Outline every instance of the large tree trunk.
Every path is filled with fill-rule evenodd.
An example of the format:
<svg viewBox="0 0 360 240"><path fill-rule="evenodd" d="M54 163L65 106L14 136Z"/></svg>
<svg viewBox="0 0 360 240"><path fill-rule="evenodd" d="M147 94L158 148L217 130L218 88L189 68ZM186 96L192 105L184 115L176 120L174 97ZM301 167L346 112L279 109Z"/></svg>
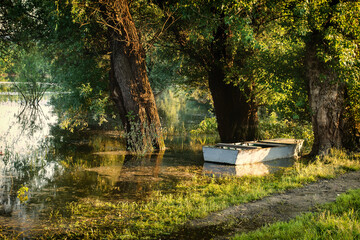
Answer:
<svg viewBox="0 0 360 240"><path fill-rule="evenodd" d="M234 48L228 41L231 35L229 27L225 22L225 18L224 14L220 14L214 13L215 18L222 22L217 28L215 32L212 40L201 42L193 43L187 32L182 30L182 27L175 24L172 26L171 30L174 35L176 42L180 47L180 51L194 60L195 68L197 63L200 69L204 69L208 76L208 84L211 94L214 106L215 113L218 125L218 131L222 142L236 142L240 141L253 140L258 137L258 117L257 113L258 107L254 98L250 88L245 89L241 89L233 83L226 83L226 74L229 70L231 65L236 65L232 67L239 69L243 68L244 59L236 64L234 59L239 57L233 52ZM248 57L248 53L243 52L243 58ZM216 7L212 9L216 12Z"/></svg>
<svg viewBox="0 0 360 240"><path fill-rule="evenodd" d="M213 59L212 63L210 67L208 79L218 125L219 134L222 142L236 142L256 139L258 134L258 117L257 112L258 108L254 99L251 99L251 89L241 89L232 83L226 83L225 80L226 75L225 70L226 66L232 65L233 61L231 54L227 52L227 38L229 37L224 24L217 29L211 48Z"/></svg>
<svg viewBox="0 0 360 240"><path fill-rule="evenodd" d="M142 141L150 141L146 135L147 129L152 129L152 134L155 140L154 144L156 148L163 149L165 148L158 114L153 93L151 89L146 70L145 59L145 53L143 48L137 31L129 10L128 4L126 0L105 0L107 10L111 15L108 14L107 22L110 26L111 56L111 70L110 74L112 97L118 107L122 121L128 134L136 134L140 135L138 139L140 145ZM132 124L138 124L140 133L131 133L131 128Z"/></svg>
<svg viewBox="0 0 360 240"><path fill-rule="evenodd" d="M345 91L344 83L338 81L336 72L318 59L317 54L318 45L322 44L320 33L313 33L310 38L311 40L306 43L306 49L305 64L308 87L309 104L311 109L313 130L314 134L314 142L311 154L316 155L323 155L328 153L331 148L341 148L343 142L341 130L341 119L344 109L344 95Z"/></svg>
<svg viewBox="0 0 360 240"><path fill-rule="evenodd" d="M218 69L214 69L209 75L209 86L213 100L215 112L218 124L218 131L222 142L235 142L253 140L257 138L258 130L258 125L257 106L247 98L244 92L239 89L239 87L231 84L226 84L224 76L222 71Z"/></svg>

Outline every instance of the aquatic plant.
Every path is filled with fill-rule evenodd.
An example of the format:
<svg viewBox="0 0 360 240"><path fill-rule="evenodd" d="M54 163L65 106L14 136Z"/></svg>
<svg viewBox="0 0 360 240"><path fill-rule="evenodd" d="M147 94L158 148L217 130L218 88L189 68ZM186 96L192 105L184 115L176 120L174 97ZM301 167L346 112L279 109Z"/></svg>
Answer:
<svg viewBox="0 0 360 240"><path fill-rule="evenodd" d="M17 192L17 198L21 201L19 202L24 203L28 200L28 196L29 188L25 186L22 186Z"/></svg>

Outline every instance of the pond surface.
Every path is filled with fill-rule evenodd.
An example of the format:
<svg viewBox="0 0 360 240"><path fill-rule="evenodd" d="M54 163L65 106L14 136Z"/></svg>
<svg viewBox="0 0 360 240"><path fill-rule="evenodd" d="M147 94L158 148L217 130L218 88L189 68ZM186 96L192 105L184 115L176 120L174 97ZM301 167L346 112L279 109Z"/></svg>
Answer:
<svg viewBox="0 0 360 240"><path fill-rule="evenodd" d="M124 154L125 150L124 140L120 139L118 132L86 132L78 135L63 131L57 125L57 119L48 103L48 98L43 99L37 107L22 105L18 97L9 94L8 96L2 95L0 101L0 225L25 233L31 230L43 228L43 221L48 219L53 210L60 210L65 207L67 203L83 198L91 197L106 199L112 201L133 201L146 200L154 190L160 190L164 192L171 192L174 186L182 179L198 174L206 174L216 176L227 174L240 176L246 174L264 175L272 172L281 167L291 165L291 161L280 161L264 164L256 164L238 167L204 163L202 156L201 145L194 143L191 139L184 137L168 137L166 141L168 150L147 156L139 157Z"/></svg>

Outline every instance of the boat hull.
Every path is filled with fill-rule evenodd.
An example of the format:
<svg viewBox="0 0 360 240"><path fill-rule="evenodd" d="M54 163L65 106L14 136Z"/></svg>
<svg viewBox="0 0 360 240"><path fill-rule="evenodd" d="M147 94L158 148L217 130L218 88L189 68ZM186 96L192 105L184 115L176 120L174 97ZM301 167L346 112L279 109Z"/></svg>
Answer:
<svg viewBox="0 0 360 240"><path fill-rule="evenodd" d="M251 142L228 144L220 144L217 146L203 146L203 152L204 160L207 162L213 162L218 163L235 165L256 163L259 162L269 161L277 159L297 157L300 151L303 141L304 140L282 139L273 139L268 141ZM253 148L249 148L252 146Z"/></svg>

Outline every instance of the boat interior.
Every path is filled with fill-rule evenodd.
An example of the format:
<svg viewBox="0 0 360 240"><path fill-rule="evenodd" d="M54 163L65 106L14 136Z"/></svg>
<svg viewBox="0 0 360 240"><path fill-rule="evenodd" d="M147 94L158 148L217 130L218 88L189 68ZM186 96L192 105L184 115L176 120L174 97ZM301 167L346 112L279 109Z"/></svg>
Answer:
<svg viewBox="0 0 360 240"><path fill-rule="evenodd" d="M267 142L257 141L251 141L253 142L248 142L230 143L219 143L215 145L216 147L223 148L243 149L257 149L261 148L278 147L282 147L290 145L292 145L293 144L281 143L276 143L270 142L272 143Z"/></svg>

